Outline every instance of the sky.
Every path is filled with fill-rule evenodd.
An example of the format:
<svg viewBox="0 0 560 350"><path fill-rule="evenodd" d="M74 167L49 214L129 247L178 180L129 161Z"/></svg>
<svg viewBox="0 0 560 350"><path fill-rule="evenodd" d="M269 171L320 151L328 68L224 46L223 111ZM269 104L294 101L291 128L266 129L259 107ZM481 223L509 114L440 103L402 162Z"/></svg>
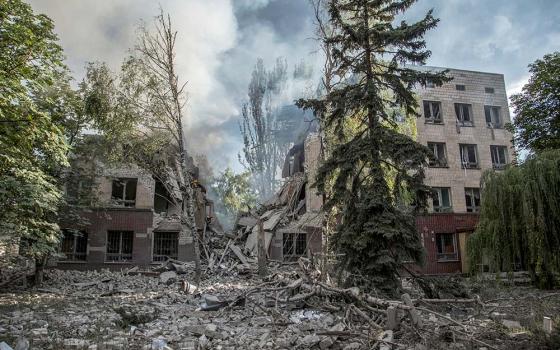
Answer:
<svg viewBox="0 0 560 350"><path fill-rule="evenodd" d="M315 78L320 74L321 58L314 35L313 13L308 0L159 0L29 0L35 11L46 14L55 21L55 29L67 57L67 63L77 82L83 78L85 64L89 61L105 61L115 72L134 44L139 21L150 22L159 12L159 6L171 14L174 27L178 31L176 60L180 79L188 84L189 101L186 113L187 141L192 154L206 154L216 172L228 166L241 170L237 158L242 146L239 124L241 104L247 99L247 87L257 58L262 58L267 67L272 67L277 57L286 57L290 71L302 60L314 67ZM548 53L560 50L560 0L420 0L402 17L409 21L418 20L431 8L440 22L437 28L426 34L427 46L433 52L427 65L491 72L504 74L508 94L519 92L528 79L528 64ZM285 95L287 104L297 96ZM293 91L301 92L303 88L299 87Z"/></svg>

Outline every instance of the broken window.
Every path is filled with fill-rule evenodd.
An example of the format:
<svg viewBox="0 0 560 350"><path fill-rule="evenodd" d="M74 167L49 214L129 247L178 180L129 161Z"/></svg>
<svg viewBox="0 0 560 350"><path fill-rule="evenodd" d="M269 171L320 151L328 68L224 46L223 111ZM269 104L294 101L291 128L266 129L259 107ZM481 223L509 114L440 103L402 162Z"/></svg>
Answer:
<svg viewBox="0 0 560 350"><path fill-rule="evenodd" d="M494 94L495 91L494 88L490 87L485 87L485 93Z"/></svg>
<svg viewBox="0 0 560 350"><path fill-rule="evenodd" d="M502 124L500 114L500 107L498 106L484 106L486 123L488 127L493 128L502 128Z"/></svg>
<svg viewBox="0 0 560 350"><path fill-rule="evenodd" d="M455 111L457 120L460 125L465 126L472 126L474 125L473 120L472 109L472 105L468 104L460 103L456 103L454 104L455 108Z"/></svg>
<svg viewBox="0 0 560 350"><path fill-rule="evenodd" d="M459 84L456 85L456 90L461 91L465 91L466 89L465 85Z"/></svg>
<svg viewBox="0 0 560 350"><path fill-rule="evenodd" d="M305 255L307 248L307 233L283 233L283 253L284 259L288 259Z"/></svg>
<svg viewBox="0 0 560 350"><path fill-rule="evenodd" d="M108 231L107 236L107 242L106 261L128 261L132 260L132 256L133 240L134 233L131 231Z"/></svg>
<svg viewBox="0 0 560 350"><path fill-rule="evenodd" d="M465 192L466 208L467 212L479 212L480 210L480 192L479 188L465 188Z"/></svg>
<svg viewBox="0 0 560 350"><path fill-rule="evenodd" d="M169 204L171 199L167 190L161 181L155 181L154 202L154 211L157 213L166 213L169 207Z"/></svg>
<svg viewBox="0 0 560 350"><path fill-rule="evenodd" d="M154 232L153 249L153 261L165 261L169 259L178 259L178 232Z"/></svg>
<svg viewBox="0 0 560 350"><path fill-rule="evenodd" d="M431 189L433 189L434 193L432 197L433 211L436 212L451 212L452 210L451 197L450 192L450 188L435 187Z"/></svg>
<svg viewBox="0 0 560 350"><path fill-rule="evenodd" d="M435 142L428 142L428 146L434 155L435 159L435 160L430 159L429 162L429 166L434 167L446 167L447 165L446 147L445 143Z"/></svg>
<svg viewBox="0 0 560 350"><path fill-rule="evenodd" d="M423 101L424 115L425 119L427 123L432 123L439 124L443 123L443 121L441 111L441 102L437 101Z"/></svg>
<svg viewBox="0 0 560 350"><path fill-rule="evenodd" d="M492 145L490 148L492 163L494 169L503 169L507 164L507 147L505 146L499 146Z"/></svg>
<svg viewBox="0 0 560 350"><path fill-rule="evenodd" d="M111 197L112 201L115 205L127 207L134 207L135 205L137 183L137 179L133 178L121 178L113 180L112 185L112 193Z"/></svg>
<svg viewBox="0 0 560 350"><path fill-rule="evenodd" d="M458 254L456 236L454 233L440 233L436 234L437 256L437 261L451 261L458 260Z"/></svg>
<svg viewBox="0 0 560 350"><path fill-rule="evenodd" d="M477 146L472 144L460 144L460 158L462 168L467 169L478 168Z"/></svg>
<svg viewBox="0 0 560 350"><path fill-rule="evenodd" d="M87 233L82 231L68 230L63 230L63 235L61 243L60 252L66 256L66 260L73 261L85 261L87 256L87 241L88 237Z"/></svg>

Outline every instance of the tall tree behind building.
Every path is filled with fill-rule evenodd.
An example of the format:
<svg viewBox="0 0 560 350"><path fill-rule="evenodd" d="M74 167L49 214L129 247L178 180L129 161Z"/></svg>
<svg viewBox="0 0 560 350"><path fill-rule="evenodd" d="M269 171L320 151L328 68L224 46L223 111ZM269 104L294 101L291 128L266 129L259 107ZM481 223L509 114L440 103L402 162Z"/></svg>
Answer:
<svg viewBox="0 0 560 350"><path fill-rule="evenodd" d="M242 117L240 128L244 145L242 153L244 155L239 154L239 160L250 171L257 187L259 199L263 201L269 198L276 191L278 169L283 159L281 159L282 151L275 134L280 126L276 117L276 99L284 89L287 77L287 63L285 59L278 58L273 69L269 71L266 70L262 59L258 59L257 63L253 71L248 90L249 101L242 105Z"/></svg>
<svg viewBox="0 0 560 350"><path fill-rule="evenodd" d="M332 34L324 39L329 45L332 56L332 88L324 98L297 101L299 106L312 109L325 127L333 129L338 139L318 173L317 182L318 190L327 195L326 210L335 207L339 210L341 221L332 238L332 246L337 253L341 253L340 266L352 280L373 285L387 291L394 290L399 267L405 261L422 262L423 250L415 228L414 211L425 207L429 189L423 185L423 168L430 153L428 149L395 129L392 107L400 106L408 118L417 116L417 102L412 91L414 85L425 85L428 80L440 85L446 79L444 73L434 73L402 65L406 63L423 64L430 54L425 48L424 33L438 24L431 11L417 23L409 24L404 21L397 25L393 25L396 16L405 12L416 1L331 0L328 5L328 19Z"/></svg>

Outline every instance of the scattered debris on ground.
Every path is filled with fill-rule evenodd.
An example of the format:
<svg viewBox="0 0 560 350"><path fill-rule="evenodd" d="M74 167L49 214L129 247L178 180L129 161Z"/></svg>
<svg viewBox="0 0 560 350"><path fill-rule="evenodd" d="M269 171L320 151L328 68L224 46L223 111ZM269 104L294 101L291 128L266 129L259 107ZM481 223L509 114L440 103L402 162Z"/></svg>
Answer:
<svg viewBox="0 0 560 350"><path fill-rule="evenodd" d="M542 330L544 316L549 317L550 324L558 324L560 312L560 293L539 291L527 286L485 285L485 293L473 294L468 298L428 299L413 280L404 280L404 292L400 300L385 299L356 288L340 288L326 281L307 259L300 259L298 265L269 264L269 275L263 279L256 276L254 262L248 261L246 266L233 252L219 262L215 261L213 273L207 273L200 286L191 285L193 264L170 260L147 272L137 268L114 272L106 270L88 272L48 270L42 288L13 290L0 294L0 343L0 349L294 349L415 349L556 349L554 341L560 337L556 331L549 334ZM457 280L473 291L482 290L478 284Z"/></svg>

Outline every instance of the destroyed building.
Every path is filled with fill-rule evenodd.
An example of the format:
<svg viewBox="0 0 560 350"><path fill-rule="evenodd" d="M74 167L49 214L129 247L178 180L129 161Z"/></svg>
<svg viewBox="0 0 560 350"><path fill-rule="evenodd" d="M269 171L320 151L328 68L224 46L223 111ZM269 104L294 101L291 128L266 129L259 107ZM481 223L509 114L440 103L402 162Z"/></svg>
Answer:
<svg viewBox="0 0 560 350"><path fill-rule="evenodd" d="M100 172L91 182L95 196L95 203L79 212L85 223L76 223L67 216L63 216L60 223L63 234L60 253L64 256L57 261L58 267L76 269L84 268L88 269L106 267L119 269L126 265L146 265L171 259L189 261L194 259L193 235L189 233L180 235L181 228L180 219L181 208L170 200L170 195L163 184L147 172L133 165L117 167L100 167ZM198 182L198 169L189 157L189 168L194 179L195 195L195 220L200 237L219 225L213 216L213 202L206 197L206 188ZM78 184L83 185L81 179Z"/></svg>
<svg viewBox="0 0 560 350"><path fill-rule="evenodd" d="M295 260L299 257L312 255L321 252L323 237L322 233L323 219L322 209L323 199L312 186L321 156L321 141L318 133L311 131L303 141L294 145L288 152L282 170L282 177L286 180L278 192L261 207L258 215L246 213L240 217L235 226L239 235L247 237L244 246L245 253L256 256L257 252L259 227L258 222L259 216L262 221L265 239L265 249L270 260L283 261Z"/></svg>
<svg viewBox="0 0 560 350"><path fill-rule="evenodd" d="M417 217L417 229L427 253L426 265L422 271L429 274L464 273L468 272L468 263L466 255L466 242L468 235L474 231L478 222L481 199L480 181L482 173L489 169L501 170L514 160L512 134L503 127L511 121L503 74L476 72L449 68L448 74L454 79L438 87L431 84L416 91L421 112L421 117L417 119L417 141L431 149L435 157L426 170L425 183L433 188L434 193L428 212ZM415 67L418 69L443 70L446 68L428 67Z"/></svg>

